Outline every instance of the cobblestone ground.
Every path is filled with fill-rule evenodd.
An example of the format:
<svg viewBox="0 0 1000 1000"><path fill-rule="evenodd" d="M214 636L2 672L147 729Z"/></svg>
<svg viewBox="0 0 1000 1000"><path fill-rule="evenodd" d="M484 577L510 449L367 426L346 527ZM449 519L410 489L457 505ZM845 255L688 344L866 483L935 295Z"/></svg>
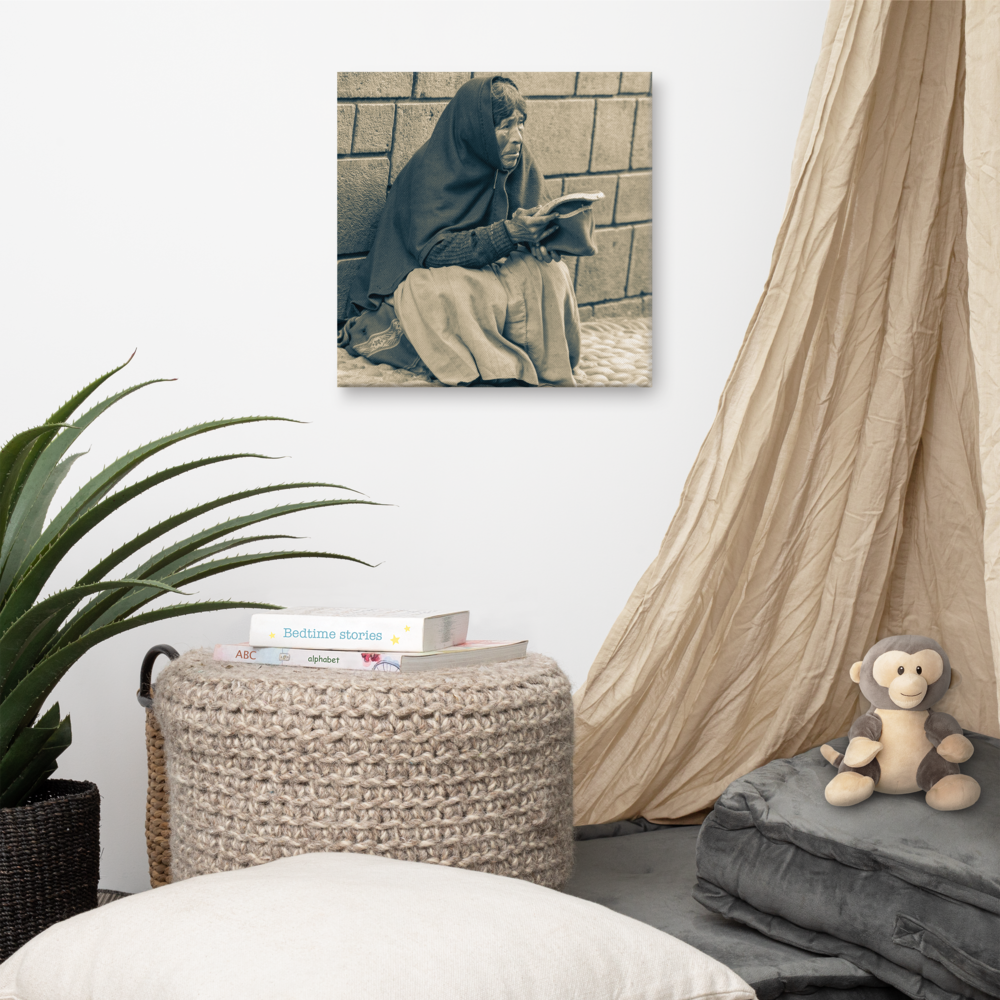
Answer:
<svg viewBox="0 0 1000 1000"><path fill-rule="evenodd" d="M648 318L587 320L581 324L581 361L573 373L579 387L651 386L652 372L652 320ZM407 372L384 365L376 365L364 358L350 356L342 349L338 349L338 387L373 386L405 386L420 387L443 386L439 381L421 379Z"/></svg>

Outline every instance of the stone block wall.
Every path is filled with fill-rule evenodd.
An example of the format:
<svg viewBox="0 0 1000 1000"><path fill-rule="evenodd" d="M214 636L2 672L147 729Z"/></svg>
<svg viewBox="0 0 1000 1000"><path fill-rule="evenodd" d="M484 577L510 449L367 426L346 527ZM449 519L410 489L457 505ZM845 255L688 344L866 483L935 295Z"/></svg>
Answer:
<svg viewBox="0 0 1000 1000"><path fill-rule="evenodd" d="M529 102L524 138L546 174L549 197L571 192L602 190L606 197L595 210L597 256L586 258L563 257L573 275L583 318L652 315L652 102L650 73L581 72L509 73ZM427 140L448 101L469 77L497 73L347 72L338 74L337 113L338 163L338 318L344 318L351 280L370 247L388 190L409 158Z"/></svg>

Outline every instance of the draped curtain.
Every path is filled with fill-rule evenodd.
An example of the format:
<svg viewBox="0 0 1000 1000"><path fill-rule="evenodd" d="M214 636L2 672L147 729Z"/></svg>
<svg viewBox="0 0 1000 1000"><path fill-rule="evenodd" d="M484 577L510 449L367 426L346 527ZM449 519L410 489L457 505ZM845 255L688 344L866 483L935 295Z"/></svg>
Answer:
<svg viewBox="0 0 1000 1000"><path fill-rule="evenodd" d="M848 0L832 4L794 156L791 187L767 283L659 554L637 585L576 696L575 810L578 824L641 816L657 822L697 822L731 780L776 757L791 756L844 732L866 706L847 671L880 636L911 632L933 636L947 649L959 680L940 705L969 729L1000 736L996 675L1000 662L1000 5L996 0Z"/></svg>

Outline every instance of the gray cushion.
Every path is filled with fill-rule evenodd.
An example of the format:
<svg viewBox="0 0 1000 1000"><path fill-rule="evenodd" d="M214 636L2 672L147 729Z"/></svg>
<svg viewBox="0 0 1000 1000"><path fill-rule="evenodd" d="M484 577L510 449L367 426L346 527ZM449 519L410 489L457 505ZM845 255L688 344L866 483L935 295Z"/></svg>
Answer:
<svg viewBox="0 0 1000 1000"><path fill-rule="evenodd" d="M775 760L729 785L702 827L698 845L696 898L708 907L784 943L847 960L911 996L927 1000L988 999L1000 996L1000 855L996 836L1000 825L1000 740L969 733L976 753L961 769L979 781L983 795L972 808L954 812L936 812L925 805L923 792L900 796L877 794L854 808L836 808L826 803L822 791L835 772L815 749L788 760ZM834 740L832 745L843 751L847 740Z"/></svg>
<svg viewBox="0 0 1000 1000"><path fill-rule="evenodd" d="M577 829L574 873L563 891L600 904L651 925L690 944L730 967L756 990L759 1000L774 1000L794 994L810 994L810 1000L903 1000L895 990L888 989L875 977L842 958L821 956L771 939L747 927L705 909L691 897L695 879L695 848L699 827L664 827L638 820Z"/></svg>

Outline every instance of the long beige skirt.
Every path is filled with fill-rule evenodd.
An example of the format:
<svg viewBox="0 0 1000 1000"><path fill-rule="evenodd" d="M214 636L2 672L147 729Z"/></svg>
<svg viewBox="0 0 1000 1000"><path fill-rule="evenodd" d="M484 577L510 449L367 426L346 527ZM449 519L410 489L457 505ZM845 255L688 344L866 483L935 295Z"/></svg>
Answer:
<svg viewBox="0 0 1000 1000"><path fill-rule="evenodd" d="M564 262L539 263L530 254L516 251L503 262L479 270L456 266L416 269L394 292L395 311L409 341L434 376L447 385L467 384L478 380L517 380L532 385L575 386L572 370L579 361L580 343L579 313L570 273Z"/></svg>

